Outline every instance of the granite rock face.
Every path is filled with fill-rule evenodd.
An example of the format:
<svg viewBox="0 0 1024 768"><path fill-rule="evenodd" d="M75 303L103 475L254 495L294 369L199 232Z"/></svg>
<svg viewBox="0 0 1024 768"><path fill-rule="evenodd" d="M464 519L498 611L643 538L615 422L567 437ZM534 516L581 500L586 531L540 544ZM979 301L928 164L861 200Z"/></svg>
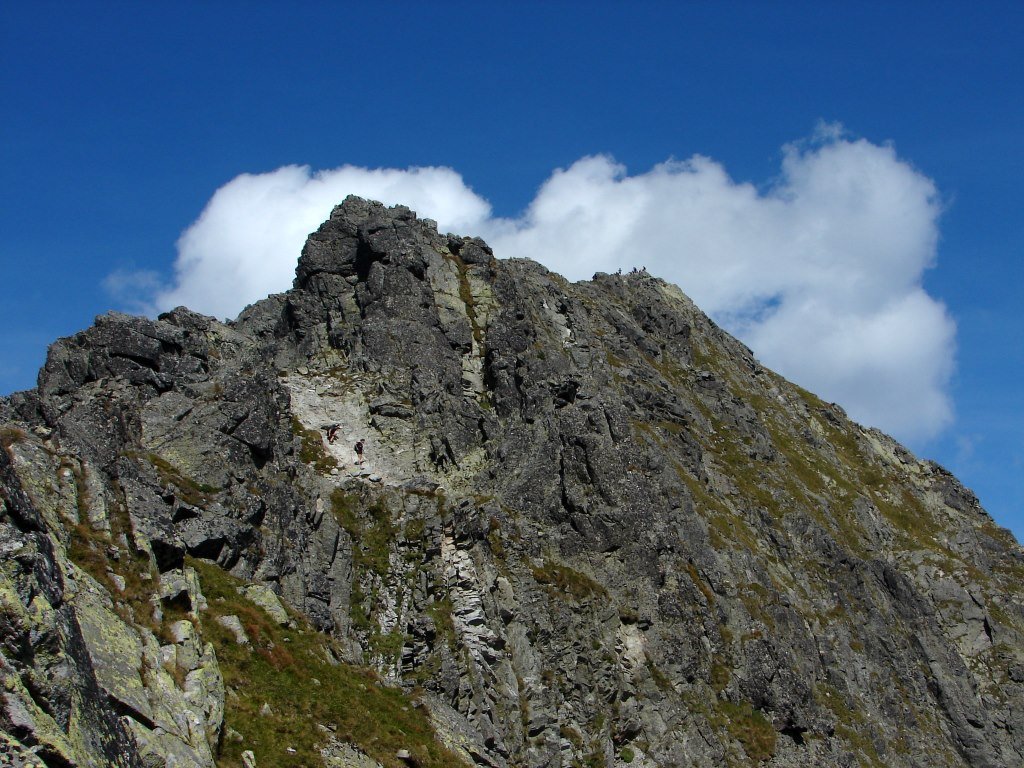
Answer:
<svg viewBox="0 0 1024 768"><path fill-rule="evenodd" d="M275 632L329 637L333 665L372 668L380 685L401 691L451 759L484 766L1004 766L1024 764L1024 552L955 478L764 368L676 288L643 272L572 284L530 261L497 260L480 239L443 234L408 210L349 197L305 244L292 290L254 304L228 324L180 308L154 321L114 314L52 347L37 388L0 401L4 450L0 454L2 571L0 753L23 765L298 765L297 759L244 739L231 724L253 693L224 661L261 654L288 668ZM316 742L324 766L432 764L412 746L375 752L373 741L323 715ZM213 563L237 581L238 616L204 597ZM268 699L260 709L268 721L288 715ZM297 671L296 686L320 686Z"/></svg>

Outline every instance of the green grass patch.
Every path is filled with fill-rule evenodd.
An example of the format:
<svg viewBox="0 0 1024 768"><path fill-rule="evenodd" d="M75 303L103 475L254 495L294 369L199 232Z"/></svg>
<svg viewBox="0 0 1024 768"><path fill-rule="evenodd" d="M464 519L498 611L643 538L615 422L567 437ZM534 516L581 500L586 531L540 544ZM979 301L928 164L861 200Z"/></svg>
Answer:
<svg viewBox="0 0 1024 768"><path fill-rule="evenodd" d="M775 754L777 735L771 724L759 710L755 709L748 703L738 704L726 701L719 701L716 706L716 710L725 720L725 728L732 737L739 741L748 758L755 763L765 762Z"/></svg>
<svg viewBox="0 0 1024 768"><path fill-rule="evenodd" d="M446 644L451 651L457 650L458 644L456 632L452 616L453 610L453 604L450 597L446 596L441 599L437 599L427 607L427 613L433 621L437 638L441 643Z"/></svg>
<svg viewBox="0 0 1024 768"><path fill-rule="evenodd" d="M115 500L109 505L107 519L110 530L96 530L88 521L89 508L92 502L83 479L81 469L77 464L62 463L62 467L70 469L75 482L79 523L68 527L67 555L70 560L100 583L110 594L116 612L125 622L147 628L162 636L163 627L158 619L153 598L159 576L148 552L134 549L134 536L130 515L122 498ZM119 579L123 580L124 588L120 588ZM120 545L122 541L128 543L126 548Z"/></svg>
<svg viewBox="0 0 1024 768"><path fill-rule="evenodd" d="M729 544L737 544L751 552L761 556L762 552L761 539L742 516L728 505L724 500L713 495L706 489L699 479L692 476L682 466L676 464L677 474L689 490L696 509L707 522L710 543L714 549L720 551L732 548ZM741 476L737 474L734 479Z"/></svg>
<svg viewBox="0 0 1024 768"><path fill-rule="evenodd" d="M828 709L836 716L835 733L853 749L859 753L859 761L864 765L880 768L886 764L879 756L873 742L864 732L867 726L864 715L849 705L845 696L836 688L828 683L816 682L814 690L814 700Z"/></svg>
<svg viewBox="0 0 1024 768"><path fill-rule="evenodd" d="M501 525L495 516L490 516L488 524L486 538L490 550L499 561L504 561L506 557L506 551L502 539Z"/></svg>
<svg viewBox="0 0 1024 768"><path fill-rule="evenodd" d="M398 534L398 529L392 521L389 512L383 503L379 501L364 506L358 498L339 488L333 491L330 498L330 508L340 526L348 533L353 542L353 561L356 568L383 576L387 574L390 566L390 555L391 547Z"/></svg>
<svg viewBox="0 0 1024 768"><path fill-rule="evenodd" d="M616 354L610 350L606 350L606 360L610 367L623 369L632 367L631 366L630 362Z"/></svg>
<svg viewBox="0 0 1024 768"><path fill-rule="evenodd" d="M584 742L582 735L576 728L565 724L559 725L559 733L562 738L568 741L578 750L583 750Z"/></svg>
<svg viewBox="0 0 1024 768"><path fill-rule="evenodd" d="M390 556L399 534L399 528L393 523L389 511L381 499L367 504L358 497L339 488L333 491L330 498L330 509L338 523L352 539L353 574L349 613L354 629L363 632L366 646L372 656L396 661L400 656L406 637L401 631L381 632L375 617L378 591L389 573L391 565ZM413 520L406 524L405 536L419 528L422 534L422 521ZM409 550L403 555L407 563L417 559L415 550Z"/></svg>
<svg viewBox="0 0 1024 768"><path fill-rule="evenodd" d="M546 558L542 565L532 567L531 572L537 582L548 587L551 592L562 595L568 595L580 600L594 596L601 597L606 597L608 593L605 588L585 574Z"/></svg>
<svg viewBox="0 0 1024 768"><path fill-rule="evenodd" d="M122 552L116 560L110 556L112 539L106 532L96 531L86 521L70 527L67 554L70 560L100 583L111 595L115 610L124 621L148 628L160 634L161 624L157 619L151 599L158 578L147 554L139 552ZM123 592L116 583L115 576L124 580Z"/></svg>
<svg viewBox="0 0 1024 768"><path fill-rule="evenodd" d="M459 295L465 307L467 316L471 324L472 334L480 355L484 356L484 335L477 318L475 297L473 295L467 272L467 265L457 255L451 254L447 256L457 268L459 286Z"/></svg>
<svg viewBox="0 0 1024 768"><path fill-rule="evenodd" d="M221 490L214 486L198 482L186 476L174 465L162 457L154 453L148 453L145 457L155 469L161 481L164 486L173 485L177 490L176 496L182 501L195 507L205 507L210 505L214 500L213 496Z"/></svg>
<svg viewBox="0 0 1024 768"><path fill-rule="evenodd" d="M300 440L299 458L303 463L314 466L321 474L329 474L332 469L338 468L338 464L334 457L329 454L325 448L319 430L306 428L294 415L291 420L292 431Z"/></svg>
<svg viewBox="0 0 1024 768"><path fill-rule="evenodd" d="M710 606L714 606L716 602L716 598L714 593L710 587L700 576L695 565L691 562L687 562L685 568L692 582L704 596Z"/></svg>
<svg viewBox="0 0 1024 768"><path fill-rule="evenodd" d="M376 633L372 634L369 641L371 650L374 655L385 657L392 660L398 659L401 655L402 650L407 639L407 635L398 631L393 631L384 633Z"/></svg>
<svg viewBox="0 0 1024 768"><path fill-rule="evenodd" d="M295 629L279 627L268 615L236 591L241 582L210 563L190 559L189 564L197 569L209 608L202 614L203 639L213 642L229 694L226 699L225 726L241 733L243 741L224 740L216 759L219 768L239 768L243 750L252 750L260 768L297 768L321 764L319 750L326 738L320 726L327 728L340 740L351 742L387 768L403 768L409 764L395 757L399 749L407 749L417 766L463 766L462 761L436 741L428 718L413 696L383 685L371 670L337 661L341 656L332 639L314 630L299 617ZM250 647L238 645L229 631L219 626L214 619L219 615L237 615L253 643Z"/></svg>
<svg viewBox="0 0 1024 768"><path fill-rule="evenodd" d="M715 660L711 666L709 682L712 688L716 693L720 693L725 690L729 683L731 678L731 670L729 666L721 661Z"/></svg>
<svg viewBox="0 0 1024 768"><path fill-rule="evenodd" d="M4 449L8 449L14 444L26 440L28 436L26 432L20 428L11 426L0 427L0 444Z"/></svg>
<svg viewBox="0 0 1024 768"><path fill-rule="evenodd" d="M657 688L664 693L675 694L675 689L670 678L648 657L645 660L646 666Z"/></svg>
<svg viewBox="0 0 1024 768"><path fill-rule="evenodd" d="M358 581L353 581L350 596L350 608L349 612L353 627L358 630L369 632L372 628L372 624L370 616L367 612L366 606L367 602L367 596L363 591Z"/></svg>

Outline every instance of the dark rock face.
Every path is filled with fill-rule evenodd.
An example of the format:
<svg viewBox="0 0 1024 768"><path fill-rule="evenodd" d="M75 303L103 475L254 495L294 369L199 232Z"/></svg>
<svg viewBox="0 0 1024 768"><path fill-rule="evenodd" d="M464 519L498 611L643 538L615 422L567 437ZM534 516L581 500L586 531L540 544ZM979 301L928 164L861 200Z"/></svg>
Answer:
<svg viewBox="0 0 1024 768"><path fill-rule="evenodd" d="M5 602L30 605L25 579L57 609L68 590L57 576L26 576L43 567L76 574L74 535L105 530L112 548L148 557L167 603L201 604L198 586L183 592L193 558L213 562L288 604L342 644L346 663L371 665L390 684L417 692L439 738L469 763L498 766L642 765L1008 766L1024 763L1024 553L953 477L760 366L747 349L716 327L678 289L646 274L604 275L575 285L529 261L497 261L483 241L439 233L409 210L348 198L305 244L292 290L250 306L230 325L180 309L152 321L113 314L52 347L37 388L0 404L5 419L2 536L36 538L37 565L4 567ZM136 754L175 755L203 766L224 745L218 713L233 707L194 652L186 671L210 683L188 701L207 736L162 725L155 702L160 686L142 672L137 686L89 678L88 653L75 643L75 605L61 607L67 640L50 657L74 668L88 697L101 688L115 707L98 710L65 765L132 764ZM26 655L23 629L3 619L4 679L29 684L45 665ZM14 750L32 748L9 699L0 721ZM76 480L63 496L45 464L73 468ZM65 734L72 705L53 693L49 711ZM357 765L355 737L325 765ZM122 627L148 642L136 612ZM338 425L338 441L326 441L327 426Z"/></svg>
<svg viewBox="0 0 1024 768"><path fill-rule="evenodd" d="M66 588L52 541L46 535L46 522L22 488L6 451L0 451L0 501L4 515L0 527L0 547L4 553L2 607L0 611L0 678L4 683L6 705L0 713L0 726L5 734L0 750L4 765L38 765L32 758L49 765L90 764L131 767L140 765L133 741L100 691L73 608L64 601ZM66 734L74 729L76 742L69 740Z"/></svg>

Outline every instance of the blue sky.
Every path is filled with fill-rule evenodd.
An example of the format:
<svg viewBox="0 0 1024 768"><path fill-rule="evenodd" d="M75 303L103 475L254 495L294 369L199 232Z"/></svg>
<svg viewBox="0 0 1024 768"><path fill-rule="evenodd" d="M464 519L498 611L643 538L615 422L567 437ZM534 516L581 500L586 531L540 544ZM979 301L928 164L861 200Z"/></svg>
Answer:
<svg viewBox="0 0 1024 768"><path fill-rule="evenodd" d="M194 287L204 280L235 290L222 253L246 249L244 268L259 273L286 243L238 239L262 220L299 230L316 211L304 203L312 195L373 191L406 197L427 216L477 229L510 254L531 254L574 277L623 257L670 278L749 342L761 358L870 423L880 424L956 473L1000 522L1024 537L1024 320L1023 215L1024 7L1017 3L634 3L393 3L361 7L328 3L6 3L0 11L0 265L0 393L32 386L48 342L86 327L99 312L184 299L204 300ZM176 260L189 254L212 271L175 270ZM587 258L574 261L555 251L575 245Z"/></svg>

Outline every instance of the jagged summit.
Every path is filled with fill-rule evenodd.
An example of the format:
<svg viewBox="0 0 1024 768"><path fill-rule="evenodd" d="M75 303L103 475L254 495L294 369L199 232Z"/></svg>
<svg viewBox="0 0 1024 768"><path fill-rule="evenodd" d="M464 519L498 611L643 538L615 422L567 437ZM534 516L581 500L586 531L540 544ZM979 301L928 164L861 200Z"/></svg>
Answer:
<svg viewBox="0 0 1024 768"><path fill-rule="evenodd" d="M718 328L675 287L648 275L603 275L574 284L528 260L498 260L480 239L442 234L408 209L349 198L307 239L292 289L252 305L228 324L180 308L154 321L113 314L53 346L35 389L2 402L0 547L8 554L2 570L0 755L28 766L33 749L49 765L304 765L677 766L765 765L1009 766L1024 760L1023 552L951 475L762 367L744 346Z"/></svg>

